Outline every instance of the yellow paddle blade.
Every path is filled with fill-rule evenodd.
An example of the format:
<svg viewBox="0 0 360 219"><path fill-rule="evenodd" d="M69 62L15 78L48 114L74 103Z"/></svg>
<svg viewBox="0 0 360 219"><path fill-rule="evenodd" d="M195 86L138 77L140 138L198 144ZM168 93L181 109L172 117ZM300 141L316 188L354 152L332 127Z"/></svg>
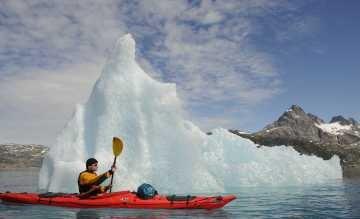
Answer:
<svg viewBox="0 0 360 219"><path fill-rule="evenodd" d="M121 154L121 153L123 149L123 142L120 138L116 137L113 137L113 153L115 157Z"/></svg>

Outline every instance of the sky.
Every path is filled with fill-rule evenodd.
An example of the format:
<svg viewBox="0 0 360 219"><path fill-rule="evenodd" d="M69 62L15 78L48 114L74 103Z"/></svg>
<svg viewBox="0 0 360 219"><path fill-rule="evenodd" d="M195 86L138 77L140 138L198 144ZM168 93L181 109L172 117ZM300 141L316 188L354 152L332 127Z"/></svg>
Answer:
<svg viewBox="0 0 360 219"><path fill-rule="evenodd" d="M360 120L360 103L358 99L360 76L360 27L360 2L356 0L339 1L323 0L273 0L231 0L223 1L203 0L145 0L141 1L129 0L70 0L58 1L36 0L24 1L13 0L0 2L0 143L44 144L50 146L55 142L56 137L71 117L76 105L86 102L106 60L117 39L127 33L131 33L137 42L137 60L144 70L158 81L176 83L177 91L186 112L186 118L192 121L204 131L219 127L253 132L261 129L275 120L293 104L299 105L307 112L317 115L327 121L338 114Z"/></svg>

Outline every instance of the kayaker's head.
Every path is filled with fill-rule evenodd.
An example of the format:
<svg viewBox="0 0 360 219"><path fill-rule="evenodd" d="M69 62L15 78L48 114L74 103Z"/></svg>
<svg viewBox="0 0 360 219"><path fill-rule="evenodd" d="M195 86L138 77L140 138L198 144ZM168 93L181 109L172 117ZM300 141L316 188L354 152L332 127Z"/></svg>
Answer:
<svg viewBox="0 0 360 219"><path fill-rule="evenodd" d="M86 167L88 171L95 172L97 170L97 166L98 162L95 158L89 158L86 162Z"/></svg>

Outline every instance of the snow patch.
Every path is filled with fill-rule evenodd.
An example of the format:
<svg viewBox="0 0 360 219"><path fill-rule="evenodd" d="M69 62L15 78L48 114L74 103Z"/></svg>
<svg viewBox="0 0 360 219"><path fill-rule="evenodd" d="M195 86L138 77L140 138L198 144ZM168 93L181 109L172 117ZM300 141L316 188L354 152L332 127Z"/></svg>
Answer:
<svg viewBox="0 0 360 219"><path fill-rule="evenodd" d="M352 126L353 125L342 125L338 122L334 122L336 123L327 123L317 124L315 123L316 126L325 132L335 135L343 135L345 131L351 130Z"/></svg>

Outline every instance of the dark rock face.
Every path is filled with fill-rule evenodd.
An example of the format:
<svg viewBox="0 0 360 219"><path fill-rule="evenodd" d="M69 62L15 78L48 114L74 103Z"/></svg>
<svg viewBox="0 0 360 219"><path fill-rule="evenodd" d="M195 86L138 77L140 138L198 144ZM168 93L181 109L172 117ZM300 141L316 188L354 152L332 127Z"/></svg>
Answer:
<svg viewBox="0 0 360 219"><path fill-rule="evenodd" d="M351 118L347 119L341 116L333 117L330 123L326 123L321 119L314 115L305 113L299 106L293 105L290 109L285 112L278 120L271 124L266 126L263 130L250 134L242 133L237 130L228 130L231 132L242 137L252 140L254 143L266 146L273 146L282 145L291 146L297 151L302 154L315 155L327 160L333 156L338 155L341 161L341 165L343 170L343 176L350 178L360 177L360 128L357 121Z"/></svg>
<svg viewBox="0 0 360 219"><path fill-rule="evenodd" d="M19 168L37 168L41 167L42 161L48 149L47 147L40 145L32 145L7 144L0 144L0 169Z"/></svg>
<svg viewBox="0 0 360 219"><path fill-rule="evenodd" d="M359 129L359 122L352 118L349 118L350 123L353 125L358 127Z"/></svg>
<svg viewBox="0 0 360 219"><path fill-rule="evenodd" d="M307 113L308 116L317 124L325 123L325 121L318 117L310 113Z"/></svg>

